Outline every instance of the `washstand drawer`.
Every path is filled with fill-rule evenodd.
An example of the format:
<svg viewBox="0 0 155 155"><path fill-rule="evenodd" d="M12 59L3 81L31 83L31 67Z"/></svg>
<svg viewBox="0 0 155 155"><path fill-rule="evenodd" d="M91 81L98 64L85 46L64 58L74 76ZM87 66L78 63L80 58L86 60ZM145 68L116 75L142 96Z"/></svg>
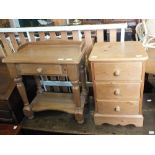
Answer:
<svg viewBox="0 0 155 155"><path fill-rule="evenodd" d="M122 114L128 115L132 114L136 114L135 115L139 113L139 105L138 101L123 101L119 102L115 101L117 102L111 101L113 102L105 101L97 101L95 106L97 107L95 108L97 113L104 114L117 114L115 115Z"/></svg>
<svg viewBox="0 0 155 155"><path fill-rule="evenodd" d="M142 70L142 63L140 62L118 62L120 63L114 62L116 63L95 63L93 64L94 74L94 80L141 80Z"/></svg>
<svg viewBox="0 0 155 155"><path fill-rule="evenodd" d="M43 75L60 75L65 73L65 70L61 68L63 67L60 65L52 65L48 64L50 65L42 64L17 64L16 66L17 68L17 72L18 70L19 74L25 75L29 74L28 75L32 74L32 75L36 74Z"/></svg>
<svg viewBox="0 0 155 155"><path fill-rule="evenodd" d="M141 83L113 83L115 82L107 83L99 82L95 82L96 96L96 97L98 100L107 99L136 99L138 100L140 96L140 93Z"/></svg>

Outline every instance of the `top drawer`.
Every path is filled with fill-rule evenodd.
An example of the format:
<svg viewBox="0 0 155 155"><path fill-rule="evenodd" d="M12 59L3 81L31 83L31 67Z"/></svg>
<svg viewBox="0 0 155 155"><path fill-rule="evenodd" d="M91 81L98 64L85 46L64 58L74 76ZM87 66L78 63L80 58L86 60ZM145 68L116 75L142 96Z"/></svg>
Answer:
<svg viewBox="0 0 155 155"><path fill-rule="evenodd" d="M66 73L66 71L65 67L63 67L60 65L43 64L42 64L18 64L16 65L18 73L21 75L61 75Z"/></svg>
<svg viewBox="0 0 155 155"><path fill-rule="evenodd" d="M141 80L142 70L142 62L128 62L126 63L120 62L116 63L93 63L94 76L94 80Z"/></svg>

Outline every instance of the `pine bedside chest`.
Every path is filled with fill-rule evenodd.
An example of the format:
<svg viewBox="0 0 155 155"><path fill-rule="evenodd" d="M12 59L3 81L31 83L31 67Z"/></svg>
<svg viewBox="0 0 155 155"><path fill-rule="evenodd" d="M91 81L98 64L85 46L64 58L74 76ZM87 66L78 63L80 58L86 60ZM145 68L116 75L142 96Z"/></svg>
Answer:
<svg viewBox="0 0 155 155"><path fill-rule="evenodd" d="M95 102L95 106L94 119L96 126L104 123L108 123L114 125L120 124L121 125L125 125L132 124L139 127L143 126L142 104L143 94L144 81L145 69L145 62L148 58L147 54L142 46L140 42L131 41L129 42L125 42L97 43L95 44L91 53L89 57L89 60L91 63L92 76L94 93Z"/></svg>

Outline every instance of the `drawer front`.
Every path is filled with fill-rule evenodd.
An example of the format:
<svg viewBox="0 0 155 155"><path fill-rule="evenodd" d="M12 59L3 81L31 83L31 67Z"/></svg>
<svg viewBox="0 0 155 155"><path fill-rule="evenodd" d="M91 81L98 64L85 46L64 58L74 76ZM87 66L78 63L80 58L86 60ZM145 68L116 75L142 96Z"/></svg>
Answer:
<svg viewBox="0 0 155 155"><path fill-rule="evenodd" d="M140 96L140 90L141 84L139 83L108 83L96 82L95 84L96 96L97 100L110 99L136 99L138 100Z"/></svg>
<svg viewBox="0 0 155 155"><path fill-rule="evenodd" d="M130 115L135 114L139 114L139 105L138 101L131 101L127 102L129 101L121 102L110 102L106 101L104 102L98 101L100 102L96 102L96 108L95 108L97 113L106 114L117 114L115 115L119 114L117 115L122 114L128 115L132 114Z"/></svg>
<svg viewBox="0 0 155 155"><path fill-rule="evenodd" d="M61 65L54 65L38 64L19 64L15 67L17 67L17 70L19 74L24 75L29 75L33 74L32 75L36 74L43 75L62 75L64 72L64 70L63 70Z"/></svg>
<svg viewBox="0 0 155 155"><path fill-rule="evenodd" d="M124 63L120 62L118 63L95 63L93 64L94 74L94 79L97 80L141 80L142 70L142 62L132 62Z"/></svg>

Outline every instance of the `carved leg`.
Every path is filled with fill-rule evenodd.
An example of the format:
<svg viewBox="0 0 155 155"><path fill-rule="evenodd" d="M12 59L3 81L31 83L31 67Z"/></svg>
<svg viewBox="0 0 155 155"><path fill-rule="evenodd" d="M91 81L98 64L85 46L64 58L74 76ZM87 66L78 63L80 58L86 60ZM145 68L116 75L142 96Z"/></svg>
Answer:
<svg viewBox="0 0 155 155"><path fill-rule="evenodd" d="M82 87L82 91L81 95L85 101L84 102L86 105L87 101L87 95L88 93L86 85L86 76L84 64L81 64L80 69L80 74Z"/></svg>
<svg viewBox="0 0 155 155"><path fill-rule="evenodd" d="M43 91L42 86L41 88L40 80L39 76L35 76L35 81L37 85L37 93L42 93Z"/></svg>
<svg viewBox="0 0 155 155"><path fill-rule="evenodd" d="M75 114L75 118L79 124L82 124L84 122L83 109L84 106L83 105L81 102L80 91L79 85L79 81L75 81L73 82L72 83L73 97L75 105L76 105Z"/></svg>
<svg viewBox="0 0 155 155"><path fill-rule="evenodd" d="M34 118L33 117L33 113L30 105L26 94L25 87L22 81L22 77L18 77L13 80L16 82L17 88L22 99L24 104L24 108L23 109L24 115L30 119Z"/></svg>

